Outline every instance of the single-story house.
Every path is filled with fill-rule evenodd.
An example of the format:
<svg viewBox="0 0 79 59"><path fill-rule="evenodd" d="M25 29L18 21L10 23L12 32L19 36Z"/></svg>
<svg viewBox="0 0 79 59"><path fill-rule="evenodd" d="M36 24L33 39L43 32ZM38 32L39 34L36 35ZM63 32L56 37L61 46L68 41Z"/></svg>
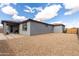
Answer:
<svg viewBox="0 0 79 59"><path fill-rule="evenodd" d="M17 33L27 35L31 36L29 35L34 35L46 33L57 32L63 33L62 32L64 31L64 27L66 27L62 24L57 24L59 25L55 24L49 24L42 22L30 19L23 21L16 21L8 20L4 20L2 21L4 32L5 33Z"/></svg>

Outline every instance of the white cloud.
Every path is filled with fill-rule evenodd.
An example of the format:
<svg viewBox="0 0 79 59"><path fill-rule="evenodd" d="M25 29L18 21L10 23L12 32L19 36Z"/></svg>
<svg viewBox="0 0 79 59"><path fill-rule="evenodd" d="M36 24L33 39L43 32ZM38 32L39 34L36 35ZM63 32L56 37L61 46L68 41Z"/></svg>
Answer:
<svg viewBox="0 0 79 59"><path fill-rule="evenodd" d="M70 15L78 11L79 11L79 4L78 0L70 0L66 1L68 0L63 0L63 4L65 7L65 9L71 9L63 14L68 15Z"/></svg>
<svg viewBox="0 0 79 59"><path fill-rule="evenodd" d="M10 2L9 4L4 4L4 3L1 5L5 6L1 8L1 11L6 14L11 15L12 15L12 19L15 21L21 21L26 20L28 19L24 16L18 16L18 14L17 10L10 6ZM12 3L15 4L16 6L16 3Z"/></svg>
<svg viewBox="0 0 79 59"><path fill-rule="evenodd" d="M79 12L79 8L76 9L76 8L72 9L71 10L64 13L64 15L71 15L77 12L78 10Z"/></svg>
<svg viewBox="0 0 79 59"><path fill-rule="evenodd" d="M30 13L34 13L35 12L31 7L27 6L25 7L28 8L24 10L25 12Z"/></svg>
<svg viewBox="0 0 79 59"><path fill-rule="evenodd" d="M10 5L10 3L0 3L0 8L2 8L2 7Z"/></svg>
<svg viewBox="0 0 79 59"><path fill-rule="evenodd" d="M63 21L56 21L49 24L59 23L57 24L63 24Z"/></svg>
<svg viewBox="0 0 79 59"><path fill-rule="evenodd" d="M18 14L18 12L16 11L17 10L10 6L6 6L2 8L1 9L1 10L3 13L11 15Z"/></svg>
<svg viewBox="0 0 79 59"><path fill-rule="evenodd" d="M70 28L77 27L76 25L78 24L73 23L75 22L69 23L71 22L66 22L66 28Z"/></svg>
<svg viewBox="0 0 79 59"><path fill-rule="evenodd" d="M72 23L65 21L57 21L49 23L51 24L62 24L67 25L64 27L69 28L73 28L74 27L79 28L79 24L78 21L75 20L71 22Z"/></svg>
<svg viewBox="0 0 79 59"><path fill-rule="evenodd" d="M35 10L39 12L43 10L43 8L41 7L32 7L26 6L26 9L24 11L28 13L34 13L35 11Z"/></svg>
<svg viewBox="0 0 79 59"><path fill-rule="evenodd" d="M0 0L0 3L16 3L20 1L17 0Z"/></svg>
<svg viewBox="0 0 79 59"><path fill-rule="evenodd" d="M23 11L26 11L24 12L30 13L34 13L36 11L33 11L29 9L30 10L27 9Z"/></svg>
<svg viewBox="0 0 79 59"><path fill-rule="evenodd" d="M0 3L0 8L4 7L5 6L10 6L10 4L18 5L16 4L18 3Z"/></svg>
<svg viewBox="0 0 79 59"><path fill-rule="evenodd" d="M43 7L33 7L32 9L37 11L40 12L43 10Z"/></svg>
<svg viewBox="0 0 79 59"><path fill-rule="evenodd" d="M51 24L62 24L67 25L64 27L69 28L73 28L74 27L79 28L79 24L78 20L79 22L78 18L77 20L73 19L72 22L64 21L60 20L62 21L57 21L49 23Z"/></svg>
<svg viewBox="0 0 79 59"><path fill-rule="evenodd" d="M31 10L32 8L26 5L25 7Z"/></svg>
<svg viewBox="0 0 79 59"><path fill-rule="evenodd" d="M29 19L24 16L19 16L15 14L15 15L12 16L12 19L16 21L16 20L21 21Z"/></svg>
<svg viewBox="0 0 79 59"><path fill-rule="evenodd" d="M49 24L62 24L67 25L64 27L68 28L79 27L79 24L75 21L76 22L73 21L72 23L68 22L60 21L56 21ZM76 24L75 25L75 23L76 23Z"/></svg>
<svg viewBox="0 0 79 59"><path fill-rule="evenodd" d="M58 11L62 8L61 7L60 5L50 5L52 6L48 6L36 15L35 16L34 20L43 21L43 20L50 19L58 15Z"/></svg>
<svg viewBox="0 0 79 59"><path fill-rule="evenodd" d="M67 0L69 1L66 0L61 1L64 3L66 9L70 9L79 7L79 3L78 0Z"/></svg>
<svg viewBox="0 0 79 59"><path fill-rule="evenodd" d="M58 3L62 0L0 0L0 2L9 3L14 3L12 2L17 3L26 3L24 2L29 3L51 3L56 2L54 3Z"/></svg>

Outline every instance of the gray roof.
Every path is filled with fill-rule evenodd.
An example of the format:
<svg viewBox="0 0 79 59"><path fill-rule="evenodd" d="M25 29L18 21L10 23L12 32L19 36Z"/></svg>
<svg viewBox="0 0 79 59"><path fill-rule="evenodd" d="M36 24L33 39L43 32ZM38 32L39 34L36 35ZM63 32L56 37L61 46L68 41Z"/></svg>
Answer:
<svg viewBox="0 0 79 59"><path fill-rule="evenodd" d="M21 21L15 20L2 20L1 24L2 23L3 24L5 22L11 23L15 23L19 24L29 22L30 21L39 23L47 25L56 26L61 25L62 26L66 26L63 24L50 24L39 21L34 20L30 19L25 20Z"/></svg>

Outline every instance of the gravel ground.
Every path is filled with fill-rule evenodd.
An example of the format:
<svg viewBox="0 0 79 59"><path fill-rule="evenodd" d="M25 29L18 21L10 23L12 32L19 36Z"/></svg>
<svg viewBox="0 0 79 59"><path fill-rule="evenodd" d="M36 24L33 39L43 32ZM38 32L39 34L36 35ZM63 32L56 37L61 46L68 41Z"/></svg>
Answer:
<svg viewBox="0 0 79 59"><path fill-rule="evenodd" d="M31 36L27 36L15 34L14 36L14 34L6 35L5 35L1 33L0 36L0 55L12 55L19 56L17 55L21 56L19 55L24 56L24 55L29 56L73 56L77 55L75 56L79 55L79 40L76 34L71 34L57 33L52 33L39 35Z"/></svg>

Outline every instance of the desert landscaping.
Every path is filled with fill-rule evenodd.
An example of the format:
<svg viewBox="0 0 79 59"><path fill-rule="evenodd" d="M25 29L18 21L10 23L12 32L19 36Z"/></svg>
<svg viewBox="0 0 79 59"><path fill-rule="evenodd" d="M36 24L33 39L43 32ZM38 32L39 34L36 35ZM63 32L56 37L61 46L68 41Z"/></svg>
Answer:
<svg viewBox="0 0 79 59"><path fill-rule="evenodd" d="M0 56L79 56L79 8L79 4L78 2L74 0L75 1L58 1L54 2L53 0L50 2L46 2L40 3L43 1L39 1L39 3L32 1L26 1L24 3L12 2L5 1L9 3L0 3ZM3 1L5 0L1 0ZM31 3L32 2L34 3Z"/></svg>
<svg viewBox="0 0 79 59"><path fill-rule="evenodd" d="M61 55L65 56L64 55L70 56L74 55L72 56L79 55L79 40L77 35L75 34L60 33L52 33L37 35L33 36L29 36L17 34L13 34L5 35L1 33L0 34L0 55L4 55L4 56L8 55L12 56L10 55L15 55L16 56L20 55L25 56L23 55L28 56L63 56Z"/></svg>

